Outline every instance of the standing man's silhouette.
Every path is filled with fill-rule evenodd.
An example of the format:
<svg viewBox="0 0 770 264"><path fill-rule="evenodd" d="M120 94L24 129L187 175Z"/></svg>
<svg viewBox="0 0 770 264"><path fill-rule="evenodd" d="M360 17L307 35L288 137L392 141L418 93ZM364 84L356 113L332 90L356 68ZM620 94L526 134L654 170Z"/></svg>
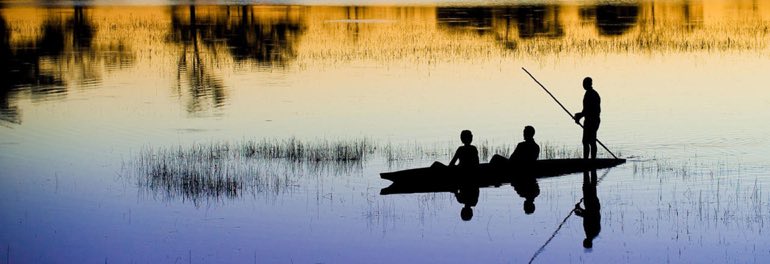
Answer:
<svg viewBox="0 0 770 264"><path fill-rule="evenodd" d="M583 81L583 87L586 91L583 100L583 111L575 114L574 118L575 122L579 124L579 120L584 117L585 118L583 126L583 136L582 141L584 148L584 159L588 159L590 154L592 159L595 159L597 154L597 133L600 123L600 114L601 110L600 106L601 100L599 94L593 89L591 77L586 77Z"/></svg>
<svg viewBox="0 0 770 264"><path fill-rule="evenodd" d="M583 197L582 201L585 207L586 208L581 208L579 203L575 204L574 214L583 218L583 225L586 236L583 242L584 248L589 249L593 247L593 241L599 234L601 230L601 221L600 204L596 189L597 183L597 177L596 170L591 170L589 176L589 171L584 171L583 186Z"/></svg>

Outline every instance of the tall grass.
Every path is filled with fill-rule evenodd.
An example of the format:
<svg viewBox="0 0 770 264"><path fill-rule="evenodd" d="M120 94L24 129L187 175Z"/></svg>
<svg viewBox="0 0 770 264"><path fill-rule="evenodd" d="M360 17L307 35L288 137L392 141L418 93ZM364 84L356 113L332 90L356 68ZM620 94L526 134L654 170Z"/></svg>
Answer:
<svg viewBox="0 0 770 264"><path fill-rule="evenodd" d="M180 197L184 200L190 200L197 205L200 201L211 199L218 200L222 198L234 198L239 196L243 190L243 174L241 165L228 159L224 155L228 150L228 146L223 144L212 144L208 145L196 145L186 148L161 149L145 148L141 150L137 158L128 165L134 175L140 188L159 195L166 199L172 199Z"/></svg>
<svg viewBox="0 0 770 264"><path fill-rule="evenodd" d="M382 147L378 147L375 153L380 154L389 162L413 160L436 159L449 161L459 146L455 143L446 142L442 144L438 143L430 144L417 144L419 143L395 145L391 143L387 143ZM578 158L582 158L582 146L577 145L573 146L560 145L550 142L543 142L539 144L541 150L539 159L555 159ZM515 148L516 144L507 142L501 143L486 141L482 141L475 146L479 152L479 157L482 162L487 161L495 155L500 155L505 157L509 157Z"/></svg>
<svg viewBox="0 0 770 264"><path fill-rule="evenodd" d="M634 179L624 179L618 186L623 189L629 189L641 194L646 201L636 198L636 202L639 212L630 212L633 223L628 224L644 228L640 232L667 232L673 234L672 237L688 239L698 236L703 229L735 233L761 233L768 216L769 203L767 193L762 190L770 184L765 180L765 173L756 171L756 168L745 168L739 161L732 158L711 159L685 158L681 159L655 158L648 160L631 162ZM624 192L617 197L633 192ZM632 185L627 183L637 183Z"/></svg>
<svg viewBox="0 0 770 264"><path fill-rule="evenodd" d="M295 138L247 140L233 143L223 142L199 143L188 146L160 147L146 147L141 149L136 157L129 161L126 165L139 187L152 196L169 200L176 199L189 200L197 205L205 201L222 201L226 199L235 199L245 194L270 193L281 193L296 187L299 177L310 174L349 174L363 169L365 163L374 158L384 159L389 167L397 163L405 165L410 161L422 162L432 160L448 162L458 146L456 142L434 143L409 143L399 144L377 142L366 138L331 140L326 139L312 140L302 140ZM576 147L561 146L546 142L541 144L541 159L566 158L578 158L582 150ZM496 144L484 141L477 146L482 162L497 154L508 157L515 145L511 143Z"/></svg>
<svg viewBox="0 0 770 264"><path fill-rule="evenodd" d="M266 159L285 159L298 162L303 161L317 162L322 161L361 161L374 152L374 147L370 141L364 138L360 139L330 141L326 140L306 142L295 138L287 139L263 139L259 141L246 141L240 145L241 153L243 157L256 157Z"/></svg>
<svg viewBox="0 0 770 264"><path fill-rule="evenodd" d="M653 158L648 161L633 162L632 171L634 175L647 176L651 175L658 176L662 175L682 177L683 178L695 176L707 176L712 178L739 173L742 171L741 164L732 162L730 163L724 160L710 161L699 160L694 158L681 160L677 160L660 158Z"/></svg>
<svg viewBox="0 0 770 264"><path fill-rule="evenodd" d="M161 148L146 147L141 150L135 159L128 162L128 172L132 175L140 189L150 196L167 200L179 199L192 202L197 206L205 202L212 202L238 198L247 190L260 190L266 187L279 188L285 186L270 186L271 182L260 175L258 166L254 164L243 163L239 157L231 155L232 146L222 143L213 143L209 144L195 144L189 147Z"/></svg>

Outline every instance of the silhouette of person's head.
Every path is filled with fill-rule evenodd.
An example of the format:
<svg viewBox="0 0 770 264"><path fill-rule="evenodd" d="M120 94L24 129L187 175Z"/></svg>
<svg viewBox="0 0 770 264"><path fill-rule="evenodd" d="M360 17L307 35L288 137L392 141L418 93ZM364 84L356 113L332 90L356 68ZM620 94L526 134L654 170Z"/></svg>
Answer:
<svg viewBox="0 0 770 264"><path fill-rule="evenodd" d="M588 238L586 238L583 240L583 244L584 248L589 249L593 248L592 247L592 239Z"/></svg>
<svg viewBox="0 0 770 264"><path fill-rule="evenodd" d="M523 207L525 214L529 215L530 214L534 213L534 212L536 208L533 200L528 199L524 201Z"/></svg>
<svg viewBox="0 0 770 264"><path fill-rule="evenodd" d="M470 130L463 130L461 133L460 138L463 144L468 145L472 142L473 136Z"/></svg>
<svg viewBox="0 0 770 264"><path fill-rule="evenodd" d="M590 77L585 77L583 81L583 88L587 90L592 88L592 78Z"/></svg>
<svg viewBox="0 0 770 264"><path fill-rule="evenodd" d="M535 135L535 131L534 127L530 126L526 126L523 131L523 135L525 140L529 140L533 139L534 135Z"/></svg>
<svg viewBox="0 0 770 264"><path fill-rule="evenodd" d="M464 221L468 221L472 219L473 215L473 211L471 207L466 205L466 206L462 208L460 215L462 220Z"/></svg>

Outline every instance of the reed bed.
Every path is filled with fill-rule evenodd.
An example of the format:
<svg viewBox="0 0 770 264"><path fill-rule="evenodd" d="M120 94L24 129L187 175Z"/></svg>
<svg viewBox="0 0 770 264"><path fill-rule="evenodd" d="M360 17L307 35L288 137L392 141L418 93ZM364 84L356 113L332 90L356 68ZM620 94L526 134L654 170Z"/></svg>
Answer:
<svg viewBox="0 0 770 264"><path fill-rule="evenodd" d="M198 145L187 148L165 149L143 149L135 160L130 164L131 172L138 176L137 179L140 189L148 191L156 197L160 195L165 199L173 199L180 197L184 200L191 200L197 205L201 200L227 198L234 198L239 196L243 189L240 173L236 173L236 164L228 164L220 156L224 150L222 145L213 145L207 146Z"/></svg>
<svg viewBox="0 0 770 264"><path fill-rule="evenodd" d="M384 159L390 167L396 163L424 162L428 164L432 159L447 163L458 146L455 142L433 143L409 143L395 144L391 142L379 142L366 138L331 140L326 139L312 140L303 140L295 138L276 139L246 140L234 143L224 142L197 143L189 146L161 147L146 147L141 149L136 157L124 164L139 186L151 197L172 200L178 199L191 201L197 205L206 202L218 202L227 199L236 199L245 194L276 194L288 191L298 186L298 182L303 175L347 175L361 172L367 162L373 159ZM570 147L546 142L541 144L541 158L572 158L579 157L583 151L578 146ZM496 154L508 157L515 145L511 143L493 143L484 140L477 146L482 162L488 160Z"/></svg>
<svg viewBox="0 0 770 264"><path fill-rule="evenodd" d="M408 144L395 145L388 143L382 147L378 147L375 153L380 155L390 162L397 161L420 160L434 159L441 160L449 160L455 152L459 145L447 142L448 143L420 144L416 143ZM582 145L571 146L561 145L551 142L541 142L539 144L541 151L539 155L540 159L555 159L578 158L582 157ZM482 162L487 161L495 155L500 155L507 158L511 155L515 147L516 143L503 143L483 141L476 145L479 152L479 157Z"/></svg>
<svg viewBox="0 0 770 264"><path fill-rule="evenodd" d="M191 201L197 206L203 203L217 202L226 199L235 199L247 192L262 192L282 190L292 186L290 181L266 174L267 168L258 164L244 163L242 158L232 155L232 146L222 143L212 143L210 144L197 144L187 147L163 148L143 148L135 158L124 165L142 191L144 195L165 200L176 200Z"/></svg>
<svg viewBox="0 0 770 264"><path fill-rule="evenodd" d="M453 154L457 146L447 143L442 143L422 144L414 142L413 143L395 144L388 142L377 148L377 154L378 154L390 163L404 161L408 161L430 159L445 159Z"/></svg>
<svg viewBox="0 0 770 264"><path fill-rule="evenodd" d="M258 141L247 141L239 145L241 151L241 155L245 157L256 157L266 159L283 159L300 162L305 161L311 162L330 161L361 161L374 152L374 146L371 141L365 138L359 139L331 141L326 140L306 142L295 138L287 139L265 139Z"/></svg>
<svg viewBox="0 0 770 264"><path fill-rule="evenodd" d="M582 146L572 146L558 145L550 142L546 142L543 144L541 144L541 153L540 155L541 159L551 159L574 158L581 158L583 155L583 151Z"/></svg>
<svg viewBox="0 0 770 264"><path fill-rule="evenodd" d="M746 232L751 233L761 233L768 218L768 195L763 189L767 188L768 182L764 180L764 173L742 166L740 162L726 159L700 160L696 158L674 159L657 158L633 163L634 180L624 180L619 186L624 189L632 189L635 193L646 194L646 200L637 199L632 207L625 207L618 212L621 228L633 227L638 234L653 233L669 233L678 240L702 239L700 233L704 231L719 230L736 233ZM630 193L629 191L616 194L619 198ZM637 184L628 185L629 181Z"/></svg>
<svg viewBox="0 0 770 264"><path fill-rule="evenodd" d="M742 166L738 163L733 163L722 160L714 161L706 161L695 159L676 160L657 158L653 158L648 161L634 162L632 166L633 175L646 176L652 175L657 176L661 175L683 177L698 176L721 177L728 175L737 174L742 172Z"/></svg>

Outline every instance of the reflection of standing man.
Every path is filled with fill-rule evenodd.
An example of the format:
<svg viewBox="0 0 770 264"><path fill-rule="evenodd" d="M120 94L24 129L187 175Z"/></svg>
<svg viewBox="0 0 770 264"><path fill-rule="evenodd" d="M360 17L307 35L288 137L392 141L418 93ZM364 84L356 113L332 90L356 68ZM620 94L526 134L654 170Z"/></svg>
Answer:
<svg viewBox="0 0 770 264"><path fill-rule="evenodd" d="M576 113L574 117L575 122L579 124L579 120L585 116L583 127L583 136L582 141L584 148L584 159L588 159L590 154L592 159L595 159L597 154L597 133L600 123L600 114L601 110L600 106L601 100L599 94L592 88L592 80L589 76L583 79L583 87L586 91L583 100L583 108L582 112Z"/></svg>
<svg viewBox="0 0 770 264"><path fill-rule="evenodd" d="M574 211L576 215L583 218L583 226L585 231L586 237L583 242L583 246L586 248L592 248L592 240L597 237L601 230L600 217L601 219L600 210L600 203L597 194L596 186L597 184L597 177L596 170L592 170L590 176L588 171L584 171L583 186L583 203L585 208L581 208L580 203L576 203Z"/></svg>

